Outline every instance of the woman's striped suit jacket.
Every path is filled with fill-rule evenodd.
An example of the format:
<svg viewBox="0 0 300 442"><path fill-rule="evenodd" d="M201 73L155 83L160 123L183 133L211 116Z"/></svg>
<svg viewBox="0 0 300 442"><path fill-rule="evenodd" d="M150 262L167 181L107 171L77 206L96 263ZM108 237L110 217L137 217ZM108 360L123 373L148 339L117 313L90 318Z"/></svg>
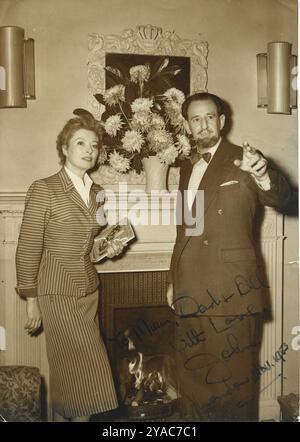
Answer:
<svg viewBox="0 0 300 442"><path fill-rule="evenodd" d="M68 296L81 297L93 292L97 289L99 282L96 270L90 259L90 253L94 242L94 238L99 232L100 227L104 222L104 216L103 209L100 204L104 200L102 188L94 183L91 188L89 208L86 206L63 167L58 173L47 178L35 181L28 190L25 201L25 208L19 238L16 255L17 284L16 291L21 297L32 297L49 294L59 294Z"/></svg>

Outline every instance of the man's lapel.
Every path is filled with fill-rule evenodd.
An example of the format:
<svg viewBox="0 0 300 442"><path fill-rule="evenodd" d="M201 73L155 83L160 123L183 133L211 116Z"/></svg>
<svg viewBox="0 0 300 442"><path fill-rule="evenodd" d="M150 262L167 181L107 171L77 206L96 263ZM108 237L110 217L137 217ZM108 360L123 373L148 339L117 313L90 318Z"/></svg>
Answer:
<svg viewBox="0 0 300 442"><path fill-rule="evenodd" d="M204 191L204 213L200 215L198 214L198 222L200 221L199 216L205 216L207 210L214 198L219 187L222 182L226 181L226 179L233 167L234 156L230 147L226 140L222 140L217 150L205 172L198 189ZM192 236L188 236L183 233L181 237L181 240L177 250L177 260L191 237ZM191 164L191 167L186 169L185 173L185 177L183 180L181 189L187 189L193 166ZM192 207L193 216L195 217L196 203L195 200ZM183 229L187 229L185 225L183 222ZM187 226L192 228L194 226Z"/></svg>
<svg viewBox="0 0 300 442"><path fill-rule="evenodd" d="M199 186L199 190L204 190L204 213L205 213L213 200L217 191L219 187L222 182L226 181L226 178L234 166L233 165L234 160L230 146L226 141L227 140L222 140L219 147L216 152L211 161L203 177Z"/></svg>

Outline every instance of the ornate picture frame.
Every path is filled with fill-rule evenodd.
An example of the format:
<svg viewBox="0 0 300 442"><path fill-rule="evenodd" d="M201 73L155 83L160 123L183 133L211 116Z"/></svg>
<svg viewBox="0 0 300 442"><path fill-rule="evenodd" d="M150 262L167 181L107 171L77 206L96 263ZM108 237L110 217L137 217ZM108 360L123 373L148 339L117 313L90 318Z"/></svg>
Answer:
<svg viewBox="0 0 300 442"><path fill-rule="evenodd" d="M173 31L165 31L160 27L149 25L139 25L134 29L125 29L119 34L113 34L109 35L101 34L90 34L88 37L88 60L87 64L88 70L88 108L96 118L100 119L105 108L94 98L94 94L105 92L105 77L106 55L109 53L168 56L187 57L190 59L190 83L189 87L190 93L194 93L198 91L206 91L207 81L207 65L208 43L204 42L199 39L182 39ZM127 174L119 174L111 169L109 166L101 166L92 178L104 184L114 184L120 181L125 181L131 184L143 184L145 181L144 173L138 174L134 172ZM169 184L177 184L178 180L178 174L175 168L171 168L169 175Z"/></svg>

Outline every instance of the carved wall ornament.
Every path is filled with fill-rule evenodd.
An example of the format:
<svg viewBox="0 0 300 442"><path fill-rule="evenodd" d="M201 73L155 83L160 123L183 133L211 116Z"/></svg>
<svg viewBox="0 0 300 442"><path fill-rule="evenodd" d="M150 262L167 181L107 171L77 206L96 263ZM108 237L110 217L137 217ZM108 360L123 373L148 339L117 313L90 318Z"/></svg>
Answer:
<svg viewBox="0 0 300 442"><path fill-rule="evenodd" d="M149 25L139 25L134 29L126 29L118 34L109 34L111 35L93 33L88 36L88 60L87 64L88 70L88 107L95 117L100 119L105 108L93 96L97 93L103 93L105 89L105 78L106 54L111 53L172 56L181 56L190 58L190 92L193 93L201 91L206 91L207 81L207 65L208 43L202 41L198 38L192 39L182 39L173 31L165 31L160 27ZM104 185L119 181L120 177L113 170L109 171L110 167L104 166L100 166L96 174L94 172L94 179ZM122 175L122 180L135 184L145 183L145 175L143 171L140 176L132 171L131 173ZM169 177L173 182L178 183L178 172L170 172Z"/></svg>

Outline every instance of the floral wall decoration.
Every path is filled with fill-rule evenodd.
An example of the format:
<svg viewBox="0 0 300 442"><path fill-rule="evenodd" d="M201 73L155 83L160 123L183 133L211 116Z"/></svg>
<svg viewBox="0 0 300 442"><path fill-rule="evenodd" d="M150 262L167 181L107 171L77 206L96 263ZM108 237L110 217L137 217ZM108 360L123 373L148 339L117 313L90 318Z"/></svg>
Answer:
<svg viewBox="0 0 300 442"><path fill-rule="evenodd" d="M104 123L104 147L99 158L100 166L97 173L102 184L112 184L123 180L129 183L144 183L144 174L141 160L150 156L155 156L165 165L175 165L175 160L189 155L190 147L185 131L181 111L181 104L189 93L206 90L207 78L207 42L182 40L173 32L163 32L161 28L148 25L138 26L135 30L126 30L119 36L90 35L89 40L89 60L88 64L89 94L89 109L96 118L101 118ZM178 174L174 167L170 169L169 184L177 184Z"/></svg>

